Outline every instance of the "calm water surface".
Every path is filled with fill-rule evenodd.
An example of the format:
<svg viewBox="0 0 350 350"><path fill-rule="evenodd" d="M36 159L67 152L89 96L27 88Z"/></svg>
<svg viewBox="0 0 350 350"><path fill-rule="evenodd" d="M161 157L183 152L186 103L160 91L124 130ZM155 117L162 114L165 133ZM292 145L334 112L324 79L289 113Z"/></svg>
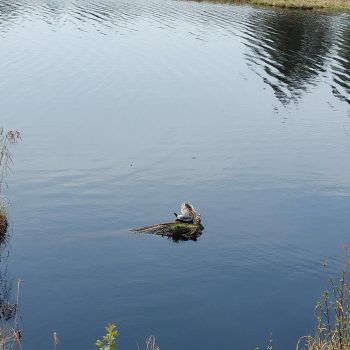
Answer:
<svg viewBox="0 0 350 350"><path fill-rule="evenodd" d="M136 349L148 335L155 334L162 350L189 349L252 349L265 346L272 331L277 349L294 349L298 338L313 329L313 305L327 283L321 261L328 260L328 272L338 272L342 257L341 244L349 242L350 170L350 15L276 10L240 6L168 0L31 0L0 0L0 7L0 125L21 130L23 140L15 151L14 172L8 178L12 235L9 244L8 270L12 279L22 277L21 307L24 349L50 349L52 332L59 332L61 349L92 349L106 322L116 322L120 329L120 349ZM184 200L192 202L202 215L206 230L197 242L176 243L161 237L129 233L130 228L169 220Z"/></svg>

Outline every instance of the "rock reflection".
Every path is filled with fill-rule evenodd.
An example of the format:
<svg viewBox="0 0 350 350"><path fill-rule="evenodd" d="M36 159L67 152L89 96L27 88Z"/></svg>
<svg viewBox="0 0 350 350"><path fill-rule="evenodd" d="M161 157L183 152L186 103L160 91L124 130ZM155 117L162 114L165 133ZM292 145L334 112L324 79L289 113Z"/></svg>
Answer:
<svg viewBox="0 0 350 350"><path fill-rule="evenodd" d="M174 235L171 237L167 237L170 239L175 243L178 243L188 241L197 241L200 236L202 235L202 231L201 231L197 233L197 234L190 237L181 235Z"/></svg>
<svg viewBox="0 0 350 350"><path fill-rule="evenodd" d="M249 66L257 72L263 79L265 83L272 87L277 98L285 105L292 101L297 102L310 85L315 84L320 74L325 71L325 65L327 54L330 50L332 45L331 34L330 17L292 11L270 11L253 13L247 26L250 32L246 34L246 46L250 49L246 56Z"/></svg>

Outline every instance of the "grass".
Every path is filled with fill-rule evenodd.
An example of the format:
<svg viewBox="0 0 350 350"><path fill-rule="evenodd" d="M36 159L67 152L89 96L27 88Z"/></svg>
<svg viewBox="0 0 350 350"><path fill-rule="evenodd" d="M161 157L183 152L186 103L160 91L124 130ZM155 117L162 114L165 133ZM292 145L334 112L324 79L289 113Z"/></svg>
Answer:
<svg viewBox="0 0 350 350"><path fill-rule="evenodd" d="M12 163L12 154L10 148L20 140L21 136L19 132L11 130L6 133L3 128L0 128L0 192L5 181L5 177ZM7 230L8 224L7 214L6 209L5 203L0 197L0 240L2 241Z"/></svg>
<svg viewBox="0 0 350 350"><path fill-rule="evenodd" d="M12 130L5 132L3 128L0 128L0 191L1 193L2 186L5 180L5 177L12 163L12 154L10 148L15 144L21 139L21 134L17 131Z"/></svg>
<svg viewBox="0 0 350 350"><path fill-rule="evenodd" d="M218 3L246 4L250 4L260 6L264 6L282 8L290 9L313 10L328 10L335 11L350 12L350 0L209 0L207 1ZM203 0L196 0L201 1Z"/></svg>
<svg viewBox="0 0 350 350"><path fill-rule="evenodd" d="M316 322L314 334L302 337L297 344L297 349L316 350L350 350L350 286L348 280L350 265L350 251L347 247L344 263L344 267L337 282L332 277L330 280L331 290L323 293L321 298L315 307Z"/></svg>
<svg viewBox="0 0 350 350"><path fill-rule="evenodd" d="M160 347L156 345L156 340L154 335L151 335L146 341L146 350L160 350Z"/></svg>
<svg viewBox="0 0 350 350"><path fill-rule="evenodd" d="M8 305L9 311L8 317L2 316L0 320L0 350L16 350L17 348L22 349L21 340L22 335L21 331L18 327L17 314L18 305L19 301L19 293L21 280L18 278L17 285L17 295L15 304L8 302L5 304Z"/></svg>
<svg viewBox="0 0 350 350"><path fill-rule="evenodd" d="M20 340L21 336L21 332L18 328L17 319L17 313L19 294L20 280L18 280L17 289L17 303L11 303L8 299L7 293L1 293L0 304L0 350L14 350L21 347ZM4 129L0 128L0 192L1 194L2 187L5 182L5 177L12 163L12 157L11 148L21 137L19 131L11 131L5 132ZM6 242L7 236L6 234L8 226L8 222L5 202L0 196L0 244Z"/></svg>
<svg viewBox="0 0 350 350"><path fill-rule="evenodd" d="M350 11L350 0L248 0L248 2L257 5L269 6L276 7L294 9L321 10L326 9L342 11Z"/></svg>

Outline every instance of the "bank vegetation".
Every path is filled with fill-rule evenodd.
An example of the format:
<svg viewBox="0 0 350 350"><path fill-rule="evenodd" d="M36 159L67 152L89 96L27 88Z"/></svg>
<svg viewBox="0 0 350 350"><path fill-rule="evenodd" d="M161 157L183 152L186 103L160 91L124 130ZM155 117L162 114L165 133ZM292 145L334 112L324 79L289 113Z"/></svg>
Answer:
<svg viewBox="0 0 350 350"><path fill-rule="evenodd" d="M329 277L329 289L323 293L315 308L315 326L314 331L307 335L300 338L296 346L296 350L350 350L350 285L348 280L350 268L350 248L346 247L345 251L344 266L338 278ZM116 350L116 339L119 334L114 324L109 324L106 328L106 334L101 340L97 340L96 345L99 350ZM156 343L154 335L147 338L145 350L160 350L160 348ZM271 336L266 350L272 350L277 349L274 345ZM259 347L254 350L260 350ZM283 349L283 345L279 348Z"/></svg>
<svg viewBox="0 0 350 350"><path fill-rule="evenodd" d="M0 239L3 237L7 230L8 222L5 201L1 196L2 188L6 182L5 181L5 177L7 173L11 168L12 162L13 160L11 151L11 147L17 143L20 140L21 136L19 132L15 130L11 130L6 132L3 128L0 128Z"/></svg>
<svg viewBox="0 0 350 350"><path fill-rule="evenodd" d="M318 10L325 10L325 9L341 11L350 11L350 0L247 0L251 3L257 5L270 6L284 8L295 9Z"/></svg>
<svg viewBox="0 0 350 350"><path fill-rule="evenodd" d="M274 7L279 8L291 9L328 11L345 12L350 12L350 0L209 0L210 2L223 3L229 3L236 4L234 3L244 4L248 4L260 6Z"/></svg>

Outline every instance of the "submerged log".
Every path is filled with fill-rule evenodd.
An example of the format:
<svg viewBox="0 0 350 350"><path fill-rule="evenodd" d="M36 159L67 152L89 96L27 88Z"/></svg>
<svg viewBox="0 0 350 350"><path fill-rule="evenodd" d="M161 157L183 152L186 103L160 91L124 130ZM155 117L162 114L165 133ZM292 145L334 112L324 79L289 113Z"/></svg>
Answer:
<svg viewBox="0 0 350 350"><path fill-rule="evenodd" d="M135 228L130 230L139 233L147 233L169 237L175 241L186 240L195 240L201 235L204 228L201 223L201 219L200 214L197 213L191 204L183 203L181 206L181 210L182 216L190 217L192 219L188 222L183 222L177 219L173 222L169 222L157 224L152 225L139 228ZM179 217L176 213L174 214Z"/></svg>

